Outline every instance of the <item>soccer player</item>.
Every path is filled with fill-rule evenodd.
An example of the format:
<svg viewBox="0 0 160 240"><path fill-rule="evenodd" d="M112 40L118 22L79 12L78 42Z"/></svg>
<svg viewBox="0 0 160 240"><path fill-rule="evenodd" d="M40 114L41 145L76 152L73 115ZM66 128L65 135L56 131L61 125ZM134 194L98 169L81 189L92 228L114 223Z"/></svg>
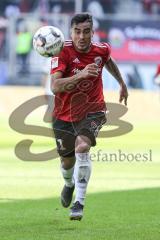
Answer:
<svg viewBox="0 0 160 240"><path fill-rule="evenodd" d="M61 170L65 183L64 187L61 194L61 202L64 207L69 207L72 201L72 196L75 188L75 199L71 208L70 215L70 220L82 220L85 196L91 172L91 162L89 152L91 146L96 146L96 138L99 131L102 126L106 121L105 113L106 109L103 93L102 76L102 69L104 65L120 84L120 102L124 101L125 105L127 104L127 99L128 95L127 88L123 80L119 70L111 55L111 51L110 46L106 43L92 43L93 29L93 25L92 16L87 13L81 13L74 16L71 21L71 40L65 42L65 46L58 57L53 57L51 64L51 88L55 96L55 106L53 115L54 117L53 127L57 145L57 149L61 159Z"/></svg>
<svg viewBox="0 0 160 240"><path fill-rule="evenodd" d="M158 64L157 67L156 72L153 78L154 79L154 83L160 87L160 64Z"/></svg>

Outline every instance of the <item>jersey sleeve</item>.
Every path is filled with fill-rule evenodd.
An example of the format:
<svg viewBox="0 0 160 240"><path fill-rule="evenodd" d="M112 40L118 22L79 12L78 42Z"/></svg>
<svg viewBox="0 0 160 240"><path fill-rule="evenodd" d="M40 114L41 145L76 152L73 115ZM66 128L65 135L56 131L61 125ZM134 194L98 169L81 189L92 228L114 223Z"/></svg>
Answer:
<svg viewBox="0 0 160 240"><path fill-rule="evenodd" d="M106 46L105 52L104 61L106 62L110 59L111 55L111 46L107 43L103 43L104 46Z"/></svg>
<svg viewBox="0 0 160 240"><path fill-rule="evenodd" d="M51 59L51 67L50 74L54 74L55 72L60 71L64 73L67 67L67 55L66 51L62 50L62 52L58 55L60 56L54 57Z"/></svg>

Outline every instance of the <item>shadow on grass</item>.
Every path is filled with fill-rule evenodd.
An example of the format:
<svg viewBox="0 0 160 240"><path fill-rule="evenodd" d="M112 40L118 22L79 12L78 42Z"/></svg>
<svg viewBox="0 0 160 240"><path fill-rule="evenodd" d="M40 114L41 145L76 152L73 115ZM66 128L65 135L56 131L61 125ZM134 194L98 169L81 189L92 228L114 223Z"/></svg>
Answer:
<svg viewBox="0 0 160 240"><path fill-rule="evenodd" d="M147 189L133 190L99 193L87 195L86 206L84 212L84 219L80 222L75 221L75 222L68 220L69 209L64 209L61 207L59 199L56 198L31 200L20 200L6 199L6 203L4 199L0 199L0 240L30 240L71 239L77 240L82 239L91 239L118 240L125 239L130 240L134 239L138 240L145 239L145 240L160 239L160 206L159 202L160 196L160 188L153 188L151 189Z"/></svg>

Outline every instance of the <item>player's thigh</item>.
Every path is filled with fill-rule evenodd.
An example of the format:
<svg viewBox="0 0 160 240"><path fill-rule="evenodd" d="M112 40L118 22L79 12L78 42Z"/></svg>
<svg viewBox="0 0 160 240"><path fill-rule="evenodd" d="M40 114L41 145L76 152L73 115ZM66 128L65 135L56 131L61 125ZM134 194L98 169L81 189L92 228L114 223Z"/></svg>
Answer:
<svg viewBox="0 0 160 240"><path fill-rule="evenodd" d="M78 154L78 152L80 153L87 152L89 151L92 144L90 138L86 137L88 136L83 135L79 135L76 137L75 146L75 150Z"/></svg>
<svg viewBox="0 0 160 240"><path fill-rule="evenodd" d="M105 112L97 112L95 113L91 113L87 114L87 116L79 123L77 127L78 135L82 135L85 136L90 139L91 143L91 146L95 146L96 144L96 137L97 137L99 132L102 127L106 122L107 121Z"/></svg>
<svg viewBox="0 0 160 240"><path fill-rule="evenodd" d="M60 120L55 120L55 122L53 124L53 129L55 137L57 148L58 154L62 157L67 158L71 158L75 156L75 138L74 129L72 125L72 123L70 123Z"/></svg>

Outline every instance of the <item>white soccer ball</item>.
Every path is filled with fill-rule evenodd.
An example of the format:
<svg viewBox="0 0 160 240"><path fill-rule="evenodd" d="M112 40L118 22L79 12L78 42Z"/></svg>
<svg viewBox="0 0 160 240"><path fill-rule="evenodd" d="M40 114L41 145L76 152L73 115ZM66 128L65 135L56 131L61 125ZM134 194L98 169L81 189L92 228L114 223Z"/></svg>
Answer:
<svg viewBox="0 0 160 240"><path fill-rule="evenodd" d="M60 29L56 28L58 27L50 26L43 26L37 30L33 37L33 46L36 51L42 56L47 57L57 56L61 51L63 49L64 41L64 36Z"/></svg>

